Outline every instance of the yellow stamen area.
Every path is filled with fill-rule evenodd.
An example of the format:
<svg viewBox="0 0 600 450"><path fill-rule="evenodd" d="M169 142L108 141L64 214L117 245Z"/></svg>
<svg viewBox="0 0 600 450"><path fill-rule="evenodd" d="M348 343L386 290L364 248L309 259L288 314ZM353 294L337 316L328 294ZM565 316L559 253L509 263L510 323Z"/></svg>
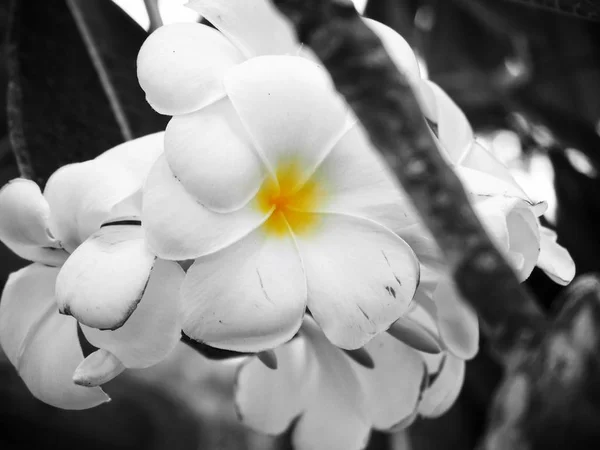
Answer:
<svg viewBox="0 0 600 450"><path fill-rule="evenodd" d="M309 179L303 183L303 173L301 169L302 165L297 161L284 163L278 164L275 170L275 179L268 177L263 183L256 197L259 210L265 213L273 210L272 214L261 228L268 234L274 236L286 236L291 229L295 234L302 234L314 229L318 221L318 215L308 212L317 210L323 187L313 180Z"/></svg>

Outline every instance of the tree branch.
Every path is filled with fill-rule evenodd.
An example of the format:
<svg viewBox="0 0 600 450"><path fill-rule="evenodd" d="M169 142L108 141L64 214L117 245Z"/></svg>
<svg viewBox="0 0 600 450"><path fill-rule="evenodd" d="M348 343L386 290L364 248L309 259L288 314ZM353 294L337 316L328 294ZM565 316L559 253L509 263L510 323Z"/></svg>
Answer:
<svg viewBox="0 0 600 450"><path fill-rule="evenodd" d="M339 92L343 95L362 123L372 142L384 155L396 158L399 162L395 169L398 178L446 257L449 268L464 298L478 313L495 349L508 358L520 352L537 340L547 321L531 296L519 282L512 270L492 242L479 221L457 176L444 160L435 143L416 98L404 76L399 72L385 51L380 41L358 16L351 2L342 0L274 0L274 4L292 21L300 40L311 47L329 71Z"/></svg>
<svg viewBox="0 0 600 450"><path fill-rule="evenodd" d="M148 15L150 24L149 29L150 33L154 31L163 25L162 19L158 5L158 0L144 0L145 5Z"/></svg>

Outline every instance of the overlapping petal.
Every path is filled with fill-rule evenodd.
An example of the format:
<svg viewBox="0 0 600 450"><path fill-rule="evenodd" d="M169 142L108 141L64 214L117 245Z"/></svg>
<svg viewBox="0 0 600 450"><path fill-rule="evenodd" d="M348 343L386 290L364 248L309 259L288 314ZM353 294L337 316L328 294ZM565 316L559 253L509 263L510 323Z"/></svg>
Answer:
<svg viewBox="0 0 600 450"><path fill-rule="evenodd" d="M183 330L191 338L215 347L238 351L259 351L276 347L290 339L297 331L300 326L306 305L306 280L300 257L290 232L278 237L269 236L260 228L237 243L217 253L197 259L188 271L181 289L182 309L184 317Z"/></svg>
<svg viewBox="0 0 600 450"><path fill-rule="evenodd" d="M293 446L300 450L335 449L363 449L369 439L371 424L369 419L366 400L361 390L362 386L353 372L351 360L330 343L314 323L307 319L303 330L314 351L314 360L317 372L312 387L312 392L307 392L306 412L298 420L292 439Z"/></svg>
<svg viewBox="0 0 600 450"><path fill-rule="evenodd" d="M427 116L430 110L432 115L428 118L437 125L437 135L442 147L447 153L451 162L455 163L459 163L465 154L470 148L474 139L473 135L473 131L468 120L462 111L446 93L436 84L428 80L423 80L421 86L422 98L427 98L426 103L431 104L424 108L424 112Z"/></svg>
<svg viewBox="0 0 600 450"><path fill-rule="evenodd" d="M181 332L179 301L179 290L184 277L184 272L177 263L161 260L157 260L152 267L148 283L140 300L132 314L118 330L101 330L82 325L82 329L90 344L113 353L127 368L144 368L155 364L164 359L180 340Z"/></svg>
<svg viewBox="0 0 600 450"><path fill-rule="evenodd" d="M120 374L125 370L125 366L115 355L108 351L103 349L98 349L86 357L77 367L73 374L73 382L78 385L90 387L99 386L110 381Z"/></svg>
<svg viewBox="0 0 600 450"><path fill-rule="evenodd" d="M507 191L517 197L532 203L528 196L518 184L514 178L510 173L509 169L491 153L477 141L473 141L471 147L463 156L460 162L460 166L475 170L479 172L483 172L487 175L490 175L499 180L512 186L513 189Z"/></svg>
<svg viewBox="0 0 600 450"><path fill-rule="evenodd" d="M556 242L557 236L553 231L544 227L540 227L540 253L537 265L555 282L562 285L568 284L575 277L575 265L568 251L561 246Z"/></svg>
<svg viewBox="0 0 600 450"><path fill-rule="evenodd" d="M435 374L435 378L423 393L422 399L419 405L419 413L424 416L433 418L438 417L445 413L454 403L458 397L463 384L465 372L465 362L462 360L450 354L445 354L440 365L439 372Z"/></svg>
<svg viewBox="0 0 600 450"><path fill-rule="evenodd" d="M277 435L284 432L292 421L304 411L308 386L314 382L315 371L311 345L304 339L297 338L275 350L278 362L278 370L271 370L256 358L249 359L247 363L241 367L236 384L236 404L238 413L242 421L248 426L267 434Z"/></svg>
<svg viewBox="0 0 600 450"><path fill-rule="evenodd" d="M282 16L268 0L229 0L225 1L215 0L190 0L186 5L199 13L222 32L247 58L269 54L293 54L297 51L298 47L294 32L287 20Z"/></svg>
<svg viewBox="0 0 600 450"><path fill-rule="evenodd" d="M122 143L103 153L94 159L97 161L108 161L122 166L127 169L136 180L141 188L152 166L164 150L164 132L158 132L152 134L146 135L139 138Z"/></svg>
<svg viewBox="0 0 600 450"><path fill-rule="evenodd" d="M222 214L211 211L201 205L191 196L174 176L169 167L165 157L161 156L154 165L145 184L142 219L148 244L154 253L163 259L178 260L192 259L215 252L236 242L256 228L267 219L268 215L260 211L253 204L229 214Z"/></svg>
<svg viewBox="0 0 600 450"><path fill-rule="evenodd" d="M411 347L422 352L437 354L441 352L444 347L439 336L439 332L434 318L418 301L419 296L415 294L415 297L407 312L394 323L387 331L390 335Z"/></svg>
<svg viewBox="0 0 600 450"><path fill-rule="evenodd" d="M243 54L218 31L207 26L193 23L185 24L180 23L161 27L149 36L140 50L137 61L138 80L146 95L148 103L159 113L170 115L185 114L199 109L225 96L222 80L227 70L244 60Z"/></svg>
<svg viewBox="0 0 600 450"><path fill-rule="evenodd" d="M368 343L365 347L373 359L375 367L371 369L360 366L355 368L366 400L368 413L374 428L381 430L386 430L411 417L416 410L421 396L420 388L425 374L425 366L419 354L410 347L401 343L387 334L382 334Z"/></svg>
<svg viewBox="0 0 600 450"><path fill-rule="evenodd" d="M304 181L339 139L346 129L348 115L345 103L335 91L326 72L314 63L303 58L291 56L264 56L251 59L229 71L225 78L225 87L230 99L259 151L272 171L276 172L278 168L292 164L301 172L298 176L298 181Z"/></svg>
<svg viewBox="0 0 600 450"><path fill-rule="evenodd" d="M329 341L311 318L306 317L298 337L276 350L280 366L275 371L267 369L254 359L240 367L236 389L236 401L240 417L244 423L259 431L274 434L284 431L293 420L298 418L291 438L296 449L359 449L365 446L372 428L383 430L405 426L415 418L428 368L438 372L445 357L441 354L429 366L419 352L384 334L378 336L365 347L374 361L374 367L369 369L356 362ZM449 399L442 391L432 402L439 400L436 406Z"/></svg>
<svg viewBox="0 0 600 450"><path fill-rule="evenodd" d="M0 241L20 245L42 247L56 247L57 243L50 230L50 208L36 183L26 179L18 178L10 181L0 189Z"/></svg>
<svg viewBox="0 0 600 450"><path fill-rule="evenodd" d="M147 248L144 238L144 233L140 226L132 225L111 225L100 229L75 250L62 267L56 283L56 296L59 307L62 313L71 315L83 324L100 329L115 329L121 327L133 312L144 295L156 257Z"/></svg>
<svg viewBox="0 0 600 450"><path fill-rule="evenodd" d="M458 292L449 279L442 278L439 283L433 295L433 299L436 307L435 315L439 332L447 349L454 355L459 358L465 360L473 358L476 354L479 348L479 325L477 316L470 306L464 303Z"/></svg>
<svg viewBox="0 0 600 450"><path fill-rule="evenodd" d="M380 39L386 51L400 72L406 76L418 96L421 83L421 77L418 62L412 49L403 37L391 28L375 20L364 18L363 20Z"/></svg>
<svg viewBox="0 0 600 450"><path fill-rule="evenodd" d="M54 267L58 267L62 265L69 255L64 249L60 248L41 247L24 245L13 243L6 241L5 244L13 253L26 260Z"/></svg>
<svg viewBox="0 0 600 450"><path fill-rule="evenodd" d="M110 219L113 207L139 190L140 186L138 182L125 167L110 160L92 160L86 162L67 165L56 171L49 179L45 189L44 194L52 212L51 219L51 230L64 248L71 252L79 245L100 228L101 224Z"/></svg>
<svg viewBox="0 0 600 450"><path fill-rule="evenodd" d="M0 343L6 355L15 367L32 393L39 399L54 406L67 409L83 409L93 407L109 400L100 388L89 388L78 386L72 382L73 372L83 360L83 354L77 336L77 323L73 318L60 315L53 298L55 280L59 269L33 264L12 274L7 281L0 302Z"/></svg>
<svg viewBox="0 0 600 450"><path fill-rule="evenodd" d="M524 201L517 198L505 197L490 197L476 204L475 209L481 219L494 240L510 261L514 262L513 268L518 272L520 280L523 281L528 278L536 264L540 253L540 236L539 225L531 207Z"/></svg>
<svg viewBox="0 0 600 450"><path fill-rule="evenodd" d="M417 222L417 216L413 208L402 193L395 178L379 154L374 150L361 126L357 123L343 135L310 178L310 182L299 191L299 196L310 197L308 190L316 190L316 200L310 205L296 205L296 209L311 212L339 213L348 214L372 220L393 230L403 229Z"/></svg>
<svg viewBox="0 0 600 450"><path fill-rule="evenodd" d="M250 141L249 137L229 100L225 99L193 113L174 117L168 125L165 136L165 155L171 171L187 191L204 206L214 211L225 212L236 210L244 206L256 194L264 178L264 168ZM264 111L257 109L254 114L258 116L267 115Z"/></svg>
<svg viewBox="0 0 600 450"><path fill-rule="evenodd" d="M405 312L412 298L419 280L419 265L414 253L404 241L387 229L373 222L360 218L335 214L319 214L317 219L316 231L296 236L306 272L308 284L308 307L330 341L343 348L354 349L361 347L377 334L386 329Z"/></svg>

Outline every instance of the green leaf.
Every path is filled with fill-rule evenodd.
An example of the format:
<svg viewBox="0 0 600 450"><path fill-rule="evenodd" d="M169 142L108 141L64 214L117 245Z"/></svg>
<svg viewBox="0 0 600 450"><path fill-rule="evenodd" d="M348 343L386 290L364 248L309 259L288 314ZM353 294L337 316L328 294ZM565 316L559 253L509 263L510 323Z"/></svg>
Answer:
<svg viewBox="0 0 600 450"><path fill-rule="evenodd" d="M145 101L144 94L137 82L136 58L147 33L118 7L108 0L62 0L31 3L13 0L9 22L9 33L7 41L9 84L7 101L10 140L22 175L35 180L43 185L51 173L64 164L89 159L126 140L164 129L168 118L156 114Z"/></svg>

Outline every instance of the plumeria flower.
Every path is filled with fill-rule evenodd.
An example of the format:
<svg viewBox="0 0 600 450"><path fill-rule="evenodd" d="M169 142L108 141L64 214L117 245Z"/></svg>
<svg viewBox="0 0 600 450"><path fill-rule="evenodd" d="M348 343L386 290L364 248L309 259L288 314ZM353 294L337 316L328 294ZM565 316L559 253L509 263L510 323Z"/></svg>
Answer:
<svg viewBox="0 0 600 450"><path fill-rule="evenodd" d="M385 330L406 311L415 291L419 276L418 260L409 246L380 222L414 223L415 218L407 214L399 188L357 124L350 120L345 103L336 94L325 71L309 60L293 56L260 56L229 69L224 80L227 97L194 113L173 117L165 133L165 151L150 172L143 194L143 221L150 247L161 258L174 260L195 259L182 286L183 330L191 338L219 348L243 352L269 350L290 339L298 330L307 306L332 343L348 349L359 348L380 332Z"/></svg>
<svg viewBox="0 0 600 450"><path fill-rule="evenodd" d="M244 127L249 128L257 119L253 117L264 113L274 127L286 128L285 124L271 120L266 108L245 113L239 109L241 87L234 90L229 79L261 55L297 54L311 59L311 53L300 51L290 26L267 1L237 1L195 0L189 4L213 23L222 33L197 25L165 27L152 35L143 46L138 59L138 74L149 101L158 111L167 114L188 114L209 105L210 111L230 114L229 98ZM545 204L532 202L514 180L504 166L474 140L472 129L461 111L437 85L421 77L417 61L411 48L401 36L383 24L365 18L366 23L382 40L389 54L412 85L443 154L463 180L484 222L521 277L525 280L536 263L563 284L573 277L574 268L568 253L556 244L551 233L539 226L538 218L543 212ZM428 232L417 222L408 202L398 195L390 202L402 206L405 215L375 213L377 222L397 233L412 246L420 260L423 283L416 296L437 318L444 347L466 359L475 355L478 343L478 325L476 315L458 297L446 272L440 253ZM234 152L238 145L225 145L223 160L240 162L231 166L222 162L202 163L202 169L190 178L192 158L169 157L169 147L180 148L186 139L201 140L181 125L187 120L189 127L198 130L202 124L191 118L203 115L199 112L174 119L167 132L165 175L168 169L188 193L194 191L195 199L213 212L241 214L248 209L238 207L252 204L252 192L262 190L235 171L245 164L250 172L257 172L256 163ZM173 230L169 235L150 239L156 251L166 257L196 257L202 254L199 248L194 254L177 254L184 241L172 238L181 231ZM405 340L430 348L431 340L409 321L399 320L394 325L396 335L405 334ZM235 179L237 192L223 204L217 192L225 192L223 185L233 185ZM361 211L352 213L368 219L379 207L375 204L365 214L366 202ZM204 147L196 145L196 157L199 162ZM221 226L222 237L228 236L229 228ZM261 144L249 129L253 145ZM261 82L267 85L272 77L266 74ZM219 182L213 177L220 171L224 174ZM204 119L205 126L212 127L214 122ZM207 148L210 140L203 134ZM198 186L200 178L207 187ZM299 91L297 97L305 96L304 91ZM217 249L210 249L203 254L213 253ZM156 227L164 227L159 220ZM387 161L393 167L396 161ZM158 188L148 191L156 194ZM207 219L198 216L199 222ZM381 166L377 171L385 173Z"/></svg>
<svg viewBox="0 0 600 450"><path fill-rule="evenodd" d="M463 383L465 366L464 361L447 352L434 355L421 353L384 333L371 340L364 348L372 359L372 365L368 366L332 345L312 319L306 317L297 337L275 350L279 363L278 371L270 370L253 358L244 363L239 370L236 385L236 404L238 414L243 423L260 432L268 434L281 434L294 422L292 434L293 445L297 450L340 449L361 449L366 447L371 430L396 431L409 426L417 416L436 417L447 411L457 398ZM413 306L406 316L435 333L434 321L422 308Z"/></svg>
<svg viewBox="0 0 600 450"><path fill-rule="evenodd" d="M513 267L521 281L527 279L537 264L551 279L560 284L568 284L575 276L575 266L568 252L556 242L556 234L540 224L539 217L546 211L546 202L534 202L517 183L506 166L476 140L472 129L464 114L443 90L433 82L421 78L417 62L403 38L387 27L374 23L386 49L398 67L407 77L417 95L441 152L461 179L484 226ZM445 347L459 357L466 359L472 358L477 352L479 334L477 316L461 299L445 268L444 260L432 237L418 224L403 228L388 224L391 228L407 241L415 251L421 264L421 282L414 300L437 318L441 338Z"/></svg>
<svg viewBox="0 0 600 450"><path fill-rule="evenodd" d="M257 351L277 346L295 334L307 306L330 340L344 348L358 348L399 318L410 301L418 278L418 267L411 250L378 225L406 228L417 220L385 166L371 148L362 131L333 90L328 74L311 62L291 55L312 58L295 42L293 30L268 1L195 1L188 4L210 20L221 32L199 24L163 26L146 41L138 56L138 76L149 101L158 112L176 115L167 128L165 157L158 161L149 178L144 193L144 222L152 250L161 257L174 260L195 259L182 289L185 333L195 340L228 350ZM395 334L432 352L437 347L426 333L423 337L411 323L395 323ZM389 31L382 24L366 21L378 33ZM401 48L419 71L410 47Z"/></svg>
<svg viewBox="0 0 600 450"><path fill-rule="evenodd" d="M157 259L147 248L140 222L140 188L150 166L162 151L163 132L122 144L91 161L68 165L58 170L50 177L43 193L33 181L22 179L12 180L0 190L0 240L19 255L34 263L10 275L3 292L0 304L0 345L32 393L42 401L61 408L80 409L92 407L109 400L99 386L127 368L147 367L163 359L180 338L178 291L184 274L178 264Z"/></svg>

